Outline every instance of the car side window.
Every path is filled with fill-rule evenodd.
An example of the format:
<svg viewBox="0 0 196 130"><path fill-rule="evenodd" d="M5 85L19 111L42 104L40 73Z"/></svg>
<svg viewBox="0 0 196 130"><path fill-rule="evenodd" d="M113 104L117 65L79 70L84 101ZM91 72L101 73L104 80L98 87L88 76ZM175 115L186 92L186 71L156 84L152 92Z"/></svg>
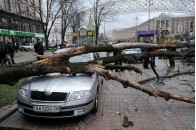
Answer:
<svg viewBox="0 0 196 130"><path fill-rule="evenodd" d="M94 57L95 59L100 58L100 57L99 53L94 53Z"/></svg>

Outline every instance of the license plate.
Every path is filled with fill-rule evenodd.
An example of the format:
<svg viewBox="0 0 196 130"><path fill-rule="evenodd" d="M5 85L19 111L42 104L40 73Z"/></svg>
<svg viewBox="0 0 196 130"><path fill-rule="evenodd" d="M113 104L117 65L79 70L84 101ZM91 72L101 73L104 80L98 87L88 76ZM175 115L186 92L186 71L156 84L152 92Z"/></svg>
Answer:
<svg viewBox="0 0 196 130"><path fill-rule="evenodd" d="M48 106L33 106L33 111L42 112L60 112L60 107Z"/></svg>

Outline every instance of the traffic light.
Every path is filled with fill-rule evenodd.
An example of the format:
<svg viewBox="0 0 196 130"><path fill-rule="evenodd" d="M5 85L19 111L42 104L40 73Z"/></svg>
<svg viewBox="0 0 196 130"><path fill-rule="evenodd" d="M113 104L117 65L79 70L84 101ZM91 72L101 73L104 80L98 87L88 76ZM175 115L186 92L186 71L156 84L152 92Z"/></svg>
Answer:
<svg viewBox="0 0 196 130"><path fill-rule="evenodd" d="M193 32L193 20L190 24L190 32Z"/></svg>

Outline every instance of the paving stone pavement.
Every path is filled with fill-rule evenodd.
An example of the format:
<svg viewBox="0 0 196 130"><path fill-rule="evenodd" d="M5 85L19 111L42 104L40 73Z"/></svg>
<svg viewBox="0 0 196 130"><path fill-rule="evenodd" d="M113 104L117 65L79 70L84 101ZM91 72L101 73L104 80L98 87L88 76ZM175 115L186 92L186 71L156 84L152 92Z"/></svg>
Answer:
<svg viewBox="0 0 196 130"><path fill-rule="evenodd" d="M125 88L119 83L116 81L110 80L104 82L99 95L99 108L97 114L89 114L83 117L70 119L61 119L57 120L26 118L18 112L15 113L9 118L0 123L0 127L12 127L29 129L36 130L102 130L195 130L195 105L173 100L166 101L162 98L158 98L152 97L138 90L131 88ZM151 88L167 91L173 93L190 97L195 97L195 93L191 91L195 86L195 74L191 75L185 75L163 80L164 84L158 83L155 81L147 82L146 85ZM162 59L156 58L156 69L160 75L164 76L165 75L173 73L177 71L188 70L192 69L192 66L185 66L186 63L182 63L178 61L174 69L168 69L168 62ZM150 78L155 76L151 69L143 69L142 64L133 65L141 69L144 73L141 75L136 73L132 71L126 71L123 73L117 73L125 78L132 80L139 81ZM127 128L122 127L123 119L124 116L128 116L129 120L135 124Z"/></svg>

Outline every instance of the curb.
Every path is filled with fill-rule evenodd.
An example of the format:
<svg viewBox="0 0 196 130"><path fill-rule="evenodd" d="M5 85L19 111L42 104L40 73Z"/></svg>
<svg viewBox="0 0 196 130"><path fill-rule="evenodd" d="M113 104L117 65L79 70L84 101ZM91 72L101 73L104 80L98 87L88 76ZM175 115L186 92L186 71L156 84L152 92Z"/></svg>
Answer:
<svg viewBox="0 0 196 130"><path fill-rule="evenodd" d="M10 107L9 105L2 108L0 108L0 123L6 119L10 116L17 111L17 104L15 104Z"/></svg>

